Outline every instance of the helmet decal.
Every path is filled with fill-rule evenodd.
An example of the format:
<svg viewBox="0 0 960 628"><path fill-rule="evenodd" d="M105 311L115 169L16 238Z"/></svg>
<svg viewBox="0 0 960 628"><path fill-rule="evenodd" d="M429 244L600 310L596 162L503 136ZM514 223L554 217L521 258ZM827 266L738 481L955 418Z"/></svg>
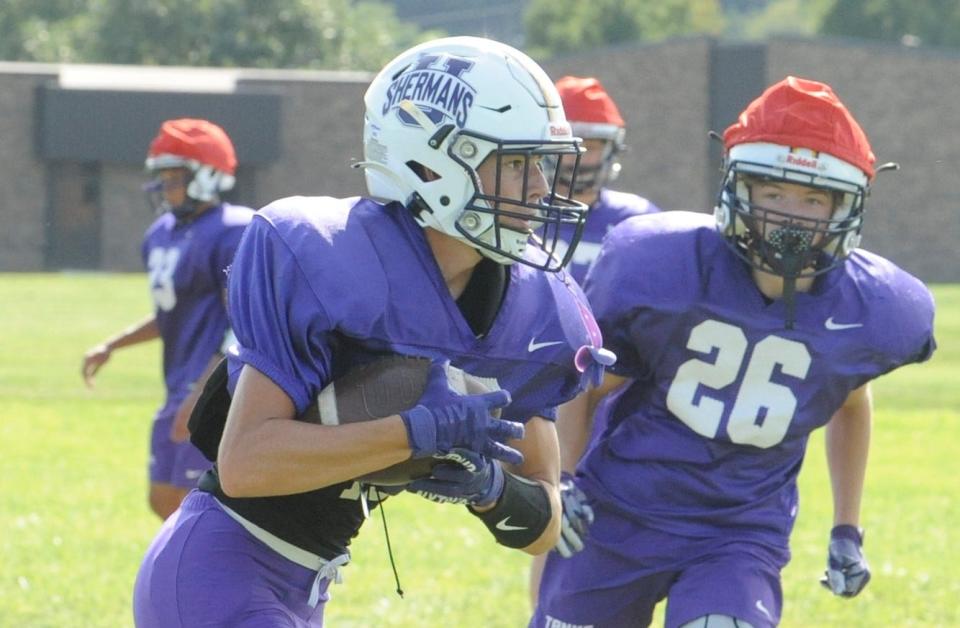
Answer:
<svg viewBox="0 0 960 628"><path fill-rule="evenodd" d="M436 126L452 120L460 129L465 126L476 96L476 89L462 78L474 65L474 61L448 54L422 54L414 66L398 75L386 89L386 100L381 107L381 115L387 115L392 109L403 123L409 125L419 125L417 121L399 106L400 101L411 100Z"/></svg>

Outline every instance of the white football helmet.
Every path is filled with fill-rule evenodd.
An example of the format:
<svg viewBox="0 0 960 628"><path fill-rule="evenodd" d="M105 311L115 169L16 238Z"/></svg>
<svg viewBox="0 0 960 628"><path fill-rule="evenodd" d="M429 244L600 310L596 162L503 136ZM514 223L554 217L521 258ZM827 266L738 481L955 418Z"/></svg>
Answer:
<svg viewBox="0 0 960 628"><path fill-rule="evenodd" d="M507 45L477 37L452 37L427 42L402 53L379 72L365 94L364 161L356 165L364 168L370 197L402 203L410 209L418 223L464 241L485 256L501 264L520 262L550 271L559 270L572 256L588 207L569 198L571 185L559 191L556 176L547 182L548 195L532 201L528 196L529 182L525 173L521 195L511 198L503 195L500 186L500 165L506 156L523 160L525 166L544 157L578 163L582 151L567 122L557 90L542 69L526 55ZM477 170L490 155L499 156L495 189L483 189ZM554 257L561 223L575 224L576 239L561 259ZM501 223L501 217L521 219L531 228L520 231ZM536 243L547 255L524 255L530 240Z"/></svg>

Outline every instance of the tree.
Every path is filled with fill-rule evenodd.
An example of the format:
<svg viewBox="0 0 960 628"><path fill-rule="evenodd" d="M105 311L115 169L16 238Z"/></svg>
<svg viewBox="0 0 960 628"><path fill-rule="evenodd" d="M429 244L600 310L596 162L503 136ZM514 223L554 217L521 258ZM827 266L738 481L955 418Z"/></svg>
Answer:
<svg viewBox="0 0 960 628"><path fill-rule="evenodd" d="M954 0L928 0L924 2L913 0L844 0L836 2L826 15L819 31L824 35L856 37L903 43L910 42L930 45L955 47L960 45L960 4Z"/></svg>
<svg viewBox="0 0 960 628"><path fill-rule="evenodd" d="M660 40L673 36L694 33L719 34L723 28L723 15L717 0L532 0L525 15L525 23L528 48L533 56L544 57L598 47L634 42Z"/></svg>
<svg viewBox="0 0 960 628"><path fill-rule="evenodd" d="M83 39L82 33L89 33L89 0L4 0L0 5L0 59L9 60L47 62L78 61L77 42Z"/></svg>
<svg viewBox="0 0 960 628"><path fill-rule="evenodd" d="M21 60L230 67L305 68L377 70L398 52L418 42L438 35L399 21L391 8L378 2L354 2L350 0L137 0L6 0L0 8L0 34L10 36L0 49L3 58Z"/></svg>
<svg viewBox="0 0 960 628"><path fill-rule="evenodd" d="M836 0L773 0L767 3L752 3L741 8L727 4L725 38L736 40L762 40L775 35L792 35L814 37L818 33L826 13L832 8Z"/></svg>

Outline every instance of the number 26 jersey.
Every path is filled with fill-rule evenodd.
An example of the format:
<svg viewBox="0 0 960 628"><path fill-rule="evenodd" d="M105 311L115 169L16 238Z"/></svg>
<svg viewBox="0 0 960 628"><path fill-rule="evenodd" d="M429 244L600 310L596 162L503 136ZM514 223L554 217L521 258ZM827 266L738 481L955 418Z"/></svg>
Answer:
<svg viewBox="0 0 960 628"><path fill-rule="evenodd" d="M619 356L611 372L634 380L608 409L608 426L580 464L579 471L596 499L653 529L692 538L745 538L785 547L797 510L796 482L810 432L826 424L854 389L902 365L927 360L934 350L932 296L921 282L882 257L858 249L840 266L817 278L811 292L796 294L796 323L787 330L784 302L765 298L752 279L750 269L732 254L708 215L689 212L670 212L626 220L608 234L600 255L584 284L607 346Z"/></svg>

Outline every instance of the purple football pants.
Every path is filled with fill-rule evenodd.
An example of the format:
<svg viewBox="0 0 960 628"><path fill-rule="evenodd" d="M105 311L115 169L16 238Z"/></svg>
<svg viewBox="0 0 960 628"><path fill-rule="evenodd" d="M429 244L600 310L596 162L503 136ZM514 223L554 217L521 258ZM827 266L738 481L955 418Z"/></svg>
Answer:
<svg viewBox="0 0 960 628"><path fill-rule="evenodd" d="M138 573L134 591L134 615L137 628L235 627L240 628L321 627L329 582L326 578L319 581L319 600L315 607L307 604L318 572L284 558L257 539L226 513L211 495L195 490L186 497L181 506L165 523L149 548Z"/></svg>
<svg viewBox="0 0 960 628"><path fill-rule="evenodd" d="M189 489L196 487L199 478L205 470L210 468L211 464L195 446L188 440L178 443L171 440L170 434L179 402L169 401L156 415L152 426L150 448L149 479L151 483L169 484L177 487Z"/></svg>
<svg viewBox="0 0 960 628"><path fill-rule="evenodd" d="M590 528L584 550L565 560L555 551L548 555L539 592L538 604L529 628L633 628L650 625L655 604L667 598L665 627L674 628L708 614L728 615L750 623L756 628L775 626L779 622L782 606L780 571L786 562L780 553L751 542L696 539L685 539L639 526L602 508L597 508L595 521Z"/></svg>

